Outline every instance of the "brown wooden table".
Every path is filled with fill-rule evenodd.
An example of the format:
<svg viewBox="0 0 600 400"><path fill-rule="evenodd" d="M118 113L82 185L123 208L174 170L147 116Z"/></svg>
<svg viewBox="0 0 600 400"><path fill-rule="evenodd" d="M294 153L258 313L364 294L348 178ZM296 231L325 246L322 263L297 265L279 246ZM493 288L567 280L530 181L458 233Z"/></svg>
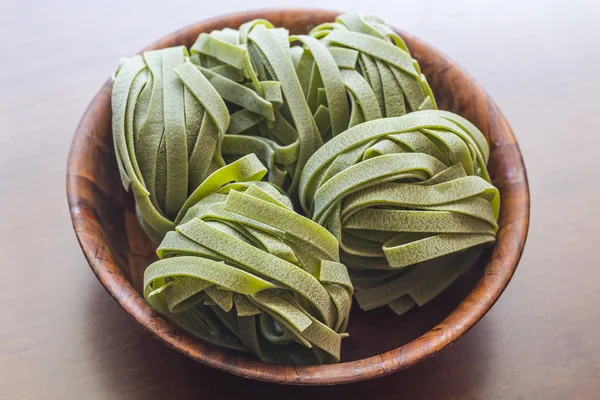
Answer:
<svg viewBox="0 0 600 400"><path fill-rule="evenodd" d="M600 399L600 217L595 211L600 197L599 160L600 138L597 123L600 106L600 26L597 22L600 6L598 1L509 1L488 3L468 0L403 2L371 1L304 1L304 6L363 11L384 17L389 23L420 36L452 56L486 87L506 114L520 142L529 173L532 198L532 218L528 244L516 276L492 311L468 334L439 355L407 371L373 381L340 387L318 388L283 387L249 381L203 367L168 348L144 331L106 294L86 264L71 227L64 188L66 157L78 119L121 55L129 55L155 39L186 24L236 9L236 1L169 1L33 2L5 0L0 6L0 194L0 244L2 283L0 290L0 397L10 399L141 399L236 398L325 399ZM256 6L286 6L282 1L257 1Z"/></svg>

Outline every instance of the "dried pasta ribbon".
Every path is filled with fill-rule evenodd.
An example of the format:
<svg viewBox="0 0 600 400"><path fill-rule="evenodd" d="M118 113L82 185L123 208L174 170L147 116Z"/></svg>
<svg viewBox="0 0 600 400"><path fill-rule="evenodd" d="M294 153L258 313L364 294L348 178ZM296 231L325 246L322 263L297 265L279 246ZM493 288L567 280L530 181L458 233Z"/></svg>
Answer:
<svg viewBox="0 0 600 400"><path fill-rule="evenodd" d="M339 246L334 236L321 226L295 212L288 197L272 184L259 181L266 172L264 168L248 182L241 181L250 175L240 170L223 172L228 166L217 171L198 188L198 194L175 230L168 233L158 248L159 260L148 267L144 276L145 298L156 310L195 335L214 344L251 353L263 361L290 364L317 364L338 362L351 304L353 289L346 267L339 262ZM239 160L252 159L258 163L256 156L249 155Z"/></svg>
<svg viewBox="0 0 600 400"><path fill-rule="evenodd" d="M364 16L354 13L349 13L338 16L335 23L325 23L314 28L309 34L325 43L332 54L342 50L347 54L351 51L355 52L356 65L346 69L357 70L362 80L345 71L347 78L353 80L354 87L365 87L360 90L362 96L358 97L355 91L351 90L351 96L353 117L351 126L376 118L400 116L413 111L437 108L432 91L416 60L414 60L402 38L398 35L381 20L371 16ZM375 98L381 117L364 115L364 95L370 104ZM361 109L355 110L358 105Z"/></svg>
<svg viewBox="0 0 600 400"><path fill-rule="evenodd" d="M221 144L230 120L226 105L211 83L189 60L187 48L181 46L147 52L124 61L114 76L112 99L114 146L122 182L127 191L131 187L136 201L136 213L141 224L150 238L158 243L167 232L175 229L175 218L194 191L213 171L226 164L221 155Z"/></svg>
<svg viewBox="0 0 600 400"><path fill-rule="evenodd" d="M403 313L416 304L421 305L437 295L474 263L481 252L481 246L494 241L498 227L499 192L490 182L486 166L489 153L487 143L479 130L463 118L445 111L426 110L398 117L374 120L360 124L332 138L308 160L301 176L299 190L300 202L312 219L329 230L339 240L342 260L348 267L357 291L356 298L363 310L388 304L396 313Z"/></svg>

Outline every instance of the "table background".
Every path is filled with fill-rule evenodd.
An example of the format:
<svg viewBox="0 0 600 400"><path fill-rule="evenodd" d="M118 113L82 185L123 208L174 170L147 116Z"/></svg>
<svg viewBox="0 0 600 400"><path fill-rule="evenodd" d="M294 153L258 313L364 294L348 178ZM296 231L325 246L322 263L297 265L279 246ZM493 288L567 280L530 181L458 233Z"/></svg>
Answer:
<svg viewBox="0 0 600 400"><path fill-rule="evenodd" d="M412 369L370 382L327 388L283 387L249 381L209 369L169 349L140 328L105 292L86 264L71 227L65 193L66 159L73 132L86 106L123 55L130 55L161 36L196 21L238 9L240 1L155 1L1 1L0 10L0 271L3 283L0 289L0 397L15 399L65 399L238 398L385 399L600 399L600 218L596 210L600 197L599 162L600 132L598 125L600 82L600 1L517 1L487 2L462 0L374 1L254 1L254 7L299 6L361 11L384 17L388 23L417 35L450 55L487 89L508 118L519 141L529 173L532 198L532 217L528 243L519 267L509 287L486 317L454 345Z"/></svg>

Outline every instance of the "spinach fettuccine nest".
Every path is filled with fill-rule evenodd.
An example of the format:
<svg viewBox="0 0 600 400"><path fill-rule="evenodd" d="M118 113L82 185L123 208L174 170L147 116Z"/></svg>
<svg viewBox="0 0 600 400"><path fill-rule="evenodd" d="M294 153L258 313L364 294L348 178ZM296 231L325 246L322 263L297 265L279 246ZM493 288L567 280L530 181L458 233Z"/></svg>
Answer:
<svg viewBox="0 0 600 400"><path fill-rule="evenodd" d="M316 364L338 362L353 295L363 310L389 305L398 315L433 298L476 262L484 246L495 240L500 197L490 181L486 166L490 149L480 130L464 118L438 109L432 90L401 37L378 18L345 13L332 22L317 26L305 35L294 35L262 18L231 28L200 34L193 45L154 50L123 60L115 73L112 98L114 146L122 183L134 195L138 220L149 238L158 244L158 260L146 269L144 296L153 308L186 330L213 344L250 353L267 362L291 364Z"/></svg>
<svg viewBox="0 0 600 400"><path fill-rule="evenodd" d="M255 171L242 171L258 167L260 179L266 172L254 155L249 155L212 174L197 190L198 197L176 230L168 232L158 249L159 260L148 267L144 275L145 297L154 308L194 334L210 342L229 348L246 351L265 361L289 364L339 362L342 333L347 324L353 290L346 267L339 263L337 240L323 227L295 212L288 198L267 182L241 182L241 177L252 175Z"/></svg>
<svg viewBox="0 0 600 400"><path fill-rule="evenodd" d="M123 185L127 189L131 188L135 198L138 220L150 238L158 243L168 231L173 230L184 214L183 206L196 188L213 171L225 164L221 151L224 133L229 125L230 118L228 110L222 98L206 78L189 60L187 48L181 46L161 50L151 51L130 58L117 70L114 81L112 99L112 125L115 151Z"/></svg>
<svg viewBox="0 0 600 400"><path fill-rule="evenodd" d="M314 154L305 166L300 182L300 202L311 218L328 229L339 241L343 260L349 268L357 293L358 305L367 310L388 304L399 315L416 305L422 305L442 291L476 261L483 245L494 241L498 227L499 192L490 182L486 166L489 155L488 145L482 133L466 119L446 111L431 110L415 112L404 116L370 121L352 128L329 141Z"/></svg>

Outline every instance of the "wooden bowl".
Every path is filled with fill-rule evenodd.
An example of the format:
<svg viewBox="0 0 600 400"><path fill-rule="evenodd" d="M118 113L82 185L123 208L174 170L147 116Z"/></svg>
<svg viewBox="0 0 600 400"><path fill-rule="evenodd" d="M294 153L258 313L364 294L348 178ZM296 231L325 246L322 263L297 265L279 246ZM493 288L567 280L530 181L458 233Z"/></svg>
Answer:
<svg viewBox="0 0 600 400"><path fill-rule="evenodd" d="M382 376L407 368L431 356L452 343L480 320L496 301L510 281L523 251L529 224L529 197L527 176L519 148L508 123L494 102L472 78L444 55L411 35L403 33L404 37L413 55L419 62L436 95L440 108L460 114L478 126L487 137L491 148L489 167L493 182L500 191L502 203L497 241L482 259L481 264L440 296L425 306L399 318L386 308L365 312L353 307L349 328L350 338L343 340L342 363L334 365L296 367L264 363L240 353L215 347L190 335L154 312L141 296L143 271L155 258L155 246L148 241L136 220L132 196L122 188L115 160L111 130L111 82L107 82L99 91L83 116L75 134L70 152L67 175L67 192L74 229L91 268L111 296L139 323L163 342L203 364L248 378L278 383L300 385L329 385L360 381ZM183 44L190 47L200 33L228 27L236 28L244 22L257 18L265 18L296 33L305 33L317 24L333 20L338 13L330 11L285 9L237 13L201 22L176 32L149 46L146 50Z"/></svg>

